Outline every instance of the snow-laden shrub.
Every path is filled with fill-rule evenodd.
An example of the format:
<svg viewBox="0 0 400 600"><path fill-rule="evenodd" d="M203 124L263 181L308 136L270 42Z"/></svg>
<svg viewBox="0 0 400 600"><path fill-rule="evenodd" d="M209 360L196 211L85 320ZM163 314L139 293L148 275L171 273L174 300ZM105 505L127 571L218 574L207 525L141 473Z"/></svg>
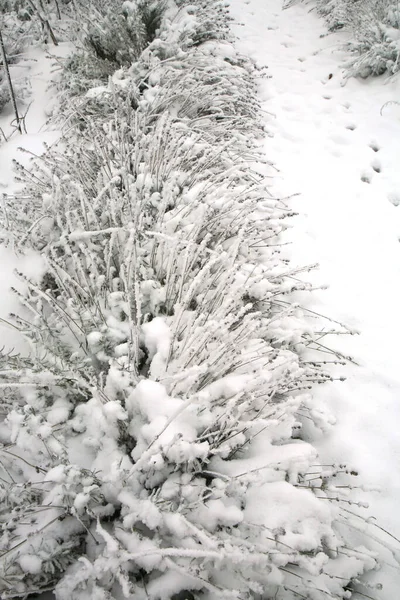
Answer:
<svg viewBox="0 0 400 600"><path fill-rule="evenodd" d="M5 48L8 64L12 65L19 62L24 59L24 53L27 47L33 43L36 43L43 38L43 29L30 3L24 0L4 0L0 2L0 27ZM0 55L0 113L10 100L10 95L9 88L2 62L2 59ZM19 76L15 78L12 76L14 93L18 102L24 99L29 95L26 79Z"/></svg>
<svg viewBox="0 0 400 600"><path fill-rule="evenodd" d="M8 13L0 16L0 27L8 65L12 65L20 60L22 51L26 46L34 37L36 32L36 28L30 24L22 23L19 21L15 13ZM0 55L0 113L10 100L10 92L1 54ZM26 94L26 82L20 78L13 82L14 92L18 100L22 99Z"/></svg>
<svg viewBox="0 0 400 600"><path fill-rule="evenodd" d="M365 77L372 75L381 75L385 73L392 75L400 71L400 8L398 3L391 0L377 0L373 2L351 7L350 13L350 23L354 41L349 41L348 48L355 57L349 63L348 67L350 75Z"/></svg>
<svg viewBox="0 0 400 600"><path fill-rule="evenodd" d="M0 113L9 101L10 100L10 96L7 81L2 77L0 77Z"/></svg>
<svg viewBox="0 0 400 600"><path fill-rule="evenodd" d="M280 600L350 598L347 583L377 563L366 547L353 548L338 527L341 492L330 478L343 468L321 469L313 447L299 438L300 413L324 427L328 419L308 395L312 385L330 379L317 362L302 361L300 350L318 341L298 305L290 301L290 293L310 287L298 280L299 270L280 255L279 236L290 213L282 200L270 197L256 146L260 133L254 65L237 54L221 25L221 41L214 34L202 44L195 33L204 31L204 17L216 24L222 4L191 2L164 16L158 35L130 69L117 71L107 87L91 92L91 102L105 108L102 121L98 110L79 133L77 122L59 149L49 152L32 172L24 172L27 199L5 203L5 225L14 244L41 249L47 268L42 282L29 281L20 273L26 292L18 292L22 307L12 321L32 350L27 356L3 354L0 380L4 418L0 428L0 526L0 590L4 599L50 589L62 600L261 598Z"/></svg>
<svg viewBox="0 0 400 600"><path fill-rule="evenodd" d="M326 20L329 30L333 31L344 28L351 33L351 39L345 46L354 56L346 65L349 76L367 77L371 75L394 74L400 70L400 6L397 0L316 0L315 5L317 10Z"/></svg>
<svg viewBox="0 0 400 600"><path fill-rule="evenodd" d="M318 10L321 15L325 17L330 31L334 31L342 28L349 24L349 10L350 0L329 0L326 2L318 2Z"/></svg>
<svg viewBox="0 0 400 600"><path fill-rule="evenodd" d="M109 76L122 66L128 66L137 61L144 49L154 38L159 28L166 4L164 0L154 0L150 2L146 0L118 0L111 7L109 3L97 2L91 3L88 7L83 5L79 14L81 20L79 37L82 44L82 48L73 53L66 63L64 71L64 85L68 87L69 94L81 94L91 87L107 82Z"/></svg>

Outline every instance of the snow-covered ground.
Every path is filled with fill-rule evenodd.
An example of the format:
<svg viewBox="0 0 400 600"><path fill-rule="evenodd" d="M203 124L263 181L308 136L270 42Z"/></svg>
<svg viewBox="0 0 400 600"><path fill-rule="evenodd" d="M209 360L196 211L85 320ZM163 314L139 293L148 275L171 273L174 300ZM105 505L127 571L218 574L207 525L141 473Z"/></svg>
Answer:
<svg viewBox="0 0 400 600"><path fill-rule="evenodd" d="M336 426L316 444L323 462L346 463L361 473L355 483L366 488L360 499L370 505L360 513L376 519L376 523L400 540L400 516L398 508L400 497L400 367L398 341L400 337L399 301L400 297L400 181L400 105L387 103L400 99L400 83L398 79L386 81L384 77L365 80L345 79L343 67L347 55L340 49L346 34L326 34L324 23L307 5L299 3L284 11L281 0L230 0L233 15L241 25L235 27L240 49L268 69L269 78L260 83L268 137L265 143L266 158L273 162L279 171L271 186L276 195L299 194L291 199L291 207L299 213L288 236L293 260L299 264L320 263L319 272L311 276L314 282L329 284L329 289L304 298L307 307L341 322L358 331L359 335L331 338L326 343L353 357L357 365L350 364L341 371L347 380L319 387L313 391L317 399L328 406L336 418ZM389 600L397 599L400 586L400 568L388 550L386 561L390 563L370 579L384 584L378 598ZM387 536L384 545L400 549L400 544ZM373 527L377 536L382 531Z"/></svg>

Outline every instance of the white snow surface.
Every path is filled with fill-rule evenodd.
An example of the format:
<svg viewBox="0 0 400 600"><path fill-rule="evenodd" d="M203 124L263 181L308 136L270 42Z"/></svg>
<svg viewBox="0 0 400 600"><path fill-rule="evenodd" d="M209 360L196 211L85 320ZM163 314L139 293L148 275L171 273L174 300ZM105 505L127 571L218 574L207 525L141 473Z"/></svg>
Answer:
<svg viewBox="0 0 400 600"><path fill-rule="evenodd" d="M365 489L352 496L370 506L359 513L400 539L400 435L400 382L398 341L400 337L399 301L400 294L400 172L398 161L400 154L400 105L387 103L400 99L400 81L395 78L346 79L343 65L348 57L342 49L346 33L328 34L324 22L306 5L299 3L283 11L281 0L230 0L239 49L254 59L259 66L267 66L268 78L261 81L260 88L267 132L265 154L278 170L271 187L276 196L298 194L291 199L291 207L299 214L287 236L290 257L298 264L310 264L317 259L321 268L309 277L314 284L329 284L328 290L314 292L299 300L308 308L346 324L360 335L324 337L323 343L353 357L356 364L350 364L337 371L347 379L313 389L316 400L327 405L336 417L336 425L315 444L322 463L345 463L360 473L354 484ZM382 570L367 577L371 584L382 583L382 592L361 591L384 600L397 599L400 586L399 564L388 549ZM370 532L396 553L400 543L372 526Z"/></svg>

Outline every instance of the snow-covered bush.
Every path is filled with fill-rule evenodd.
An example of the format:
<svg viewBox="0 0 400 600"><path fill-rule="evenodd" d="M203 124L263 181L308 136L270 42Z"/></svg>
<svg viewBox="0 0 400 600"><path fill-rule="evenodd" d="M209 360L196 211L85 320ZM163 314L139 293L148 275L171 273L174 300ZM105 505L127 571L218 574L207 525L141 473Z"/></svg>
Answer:
<svg viewBox="0 0 400 600"><path fill-rule="evenodd" d="M349 76L367 77L371 75L381 75L385 73L392 75L400 71L400 6L397 0L316 0L316 9L326 20L330 31L344 28L351 32L352 38L345 46L354 56L346 65Z"/></svg>
<svg viewBox="0 0 400 600"><path fill-rule="evenodd" d="M325 17L330 31L341 29L349 24L349 12L350 0L329 0L326 2L318 2L318 10L321 15Z"/></svg>
<svg viewBox="0 0 400 600"><path fill-rule="evenodd" d="M54 588L58 600L269 598L277 600L351 598L346 584L377 562L365 547L354 548L342 536L347 522L338 509L343 492L331 478L344 468L322 469L312 446L299 438L301 413L323 428L328 419L308 394L312 385L330 379L319 363L302 360L302 349L314 343L313 327L289 295L310 288L297 277L300 271L280 255L279 236L290 213L283 201L269 196L265 175L267 167L258 155L257 145L261 135L254 64L236 53L224 21L207 36L205 23L218 23L225 9L221 2L210 0L166 8L157 35L131 67L118 69L107 86L90 91L90 103L99 105L82 130L77 119L57 150L49 151L31 173L19 167L26 184L26 200L4 203L6 236L16 245L41 250L47 273L41 281L29 281L20 273L26 292L18 292L22 308L11 320L32 349L27 356L3 354L1 371L0 480L0 589L4 599Z"/></svg>
<svg viewBox="0 0 400 600"><path fill-rule="evenodd" d="M6 54L8 64L11 65L20 61L26 47L31 43L40 39L41 35L41 29L39 24L36 19L31 19L32 13L31 7L21 0L21 1L0 2L0 27ZM2 62L2 58L0 54L0 112L10 100L9 88ZM24 78L18 77L13 83L14 92L17 100L21 100L27 96L26 82Z"/></svg>
<svg viewBox="0 0 400 600"><path fill-rule="evenodd" d="M28 40L31 39L32 29L30 28L20 27L16 19L9 18L0 23L1 32L7 63L9 67L19 61L22 52ZM0 113L11 100L10 91L5 69L3 63L2 53L0 53ZM21 100L27 96L28 92L26 78L22 77L12 78L12 83L15 96L17 100Z"/></svg>
<svg viewBox="0 0 400 600"><path fill-rule="evenodd" d="M9 102L10 98L7 82L4 78L0 76L0 112L2 111L5 105Z"/></svg>
<svg viewBox="0 0 400 600"><path fill-rule="evenodd" d="M154 38L159 27L165 7L165 0L144 0L126 1L120 0L112 5L99 1L92 3L88 7L82 6L79 15L81 19L79 36L83 47L72 54L65 65L64 74L64 83L69 89L69 94L81 94L91 87L107 82L109 76L122 66L128 66L137 61L143 50Z"/></svg>
<svg viewBox="0 0 400 600"><path fill-rule="evenodd" d="M400 7L397 1L389 0L376 0L370 3L352 6L350 12L350 24L355 39L348 44L349 51L355 56L348 65L350 75L365 77L372 75L380 75L387 72L391 76L400 70Z"/></svg>

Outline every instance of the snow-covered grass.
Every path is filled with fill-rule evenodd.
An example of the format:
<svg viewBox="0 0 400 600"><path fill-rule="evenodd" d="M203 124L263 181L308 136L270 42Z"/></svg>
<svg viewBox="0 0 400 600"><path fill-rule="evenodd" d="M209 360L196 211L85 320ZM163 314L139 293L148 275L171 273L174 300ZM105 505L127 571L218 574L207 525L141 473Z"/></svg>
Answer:
<svg viewBox="0 0 400 600"><path fill-rule="evenodd" d="M294 266L281 242L288 218L294 215L284 198L270 194L268 176L274 173L262 152L263 129L257 87L262 71L235 49L224 4L213 1L164 6L158 33L131 67L122 66L108 81L72 103L62 141L30 169L21 164L17 171L25 183L24 196L5 200L4 239L20 253L40 253L46 269L42 278L18 271L20 309L11 321L27 344L20 354L4 352L1 375L3 420L1 427L2 552L0 556L2 597L10 598L54 588L58 600L128 598L272 598L276 600L350 598L353 579L377 565L376 554L364 546L364 538L350 540L339 506L363 503L347 495L353 473L344 465L321 465L308 430L302 435L303 419L326 433L333 418L309 394L314 385L335 379L324 367L325 356L309 350L322 350L320 327L345 333L345 327L328 320L308 318L295 299L314 288L300 277L311 268ZM343 364L342 353L331 351L330 360Z"/></svg>

